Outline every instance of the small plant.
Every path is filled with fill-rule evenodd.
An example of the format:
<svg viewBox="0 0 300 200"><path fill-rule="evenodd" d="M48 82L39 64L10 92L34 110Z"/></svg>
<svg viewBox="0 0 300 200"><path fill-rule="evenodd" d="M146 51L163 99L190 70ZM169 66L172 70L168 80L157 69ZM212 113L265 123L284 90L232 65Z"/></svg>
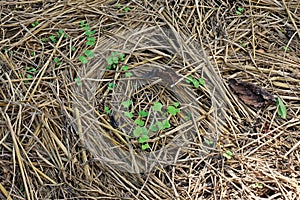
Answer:
<svg viewBox="0 0 300 200"><path fill-rule="evenodd" d="M240 45L245 48L247 46L245 42L241 41L240 40Z"/></svg>
<svg viewBox="0 0 300 200"><path fill-rule="evenodd" d="M39 23L40 22L36 21L32 23L31 26L34 27L38 25Z"/></svg>
<svg viewBox="0 0 300 200"><path fill-rule="evenodd" d="M111 55L108 57L106 59L108 65L107 65L106 69L110 70L111 69L116 69L118 64L119 64L119 61L124 61L125 58L123 57L126 56L122 53L118 54L117 52L111 52ZM128 70L128 66L124 66L121 68L125 71Z"/></svg>
<svg viewBox="0 0 300 200"><path fill-rule="evenodd" d="M26 74L26 78L33 78L33 75L37 72L36 68L31 67L27 66L25 68L27 73ZM29 82L27 81L26 81L24 82Z"/></svg>
<svg viewBox="0 0 300 200"><path fill-rule="evenodd" d="M129 6L126 6L124 9L125 12L129 12L131 10Z"/></svg>
<svg viewBox="0 0 300 200"><path fill-rule="evenodd" d="M56 36L55 35L51 35L50 37L49 35L49 38L52 43L56 43L57 41Z"/></svg>
<svg viewBox="0 0 300 200"><path fill-rule="evenodd" d="M230 150L226 150L223 154L223 156L229 160L232 159L233 155L233 154Z"/></svg>
<svg viewBox="0 0 300 200"><path fill-rule="evenodd" d="M281 118L286 119L287 113L286 107L281 99L281 98L278 97L276 101L277 108L278 110L278 114Z"/></svg>
<svg viewBox="0 0 300 200"><path fill-rule="evenodd" d="M288 47L284 45L284 46L281 47L286 51L289 51L291 49L289 48Z"/></svg>
<svg viewBox="0 0 300 200"><path fill-rule="evenodd" d="M85 57L92 58L95 56L93 51L91 50L86 50L84 54L87 56Z"/></svg>
<svg viewBox="0 0 300 200"><path fill-rule="evenodd" d="M236 11L237 16L238 15L240 15L244 12L244 8L240 7L238 7Z"/></svg>
<svg viewBox="0 0 300 200"><path fill-rule="evenodd" d="M115 88L115 83L109 83L108 85L108 89L111 90L113 90L114 86Z"/></svg>
<svg viewBox="0 0 300 200"><path fill-rule="evenodd" d="M104 110L107 115L109 115L111 112L110 108L108 106L104 106Z"/></svg>
<svg viewBox="0 0 300 200"><path fill-rule="evenodd" d="M47 41L45 37L42 37L41 40L41 42L45 43Z"/></svg>
<svg viewBox="0 0 300 200"><path fill-rule="evenodd" d="M88 61L87 57L81 55L81 56L78 57L79 61L83 64L87 64L88 62Z"/></svg>
<svg viewBox="0 0 300 200"><path fill-rule="evenodd" d="M65 38L67 38L67 36L65 32L61 29L60 28L57 32L58 39L59 38L62 36Z"/></svg>
<svg viewBox="0 0 300 200"><path fill-rule="evenodd" d="M154 102L153 105L152 109L155 111L161 112L161 110L163 105L159 102Z"/></svg>
<svg viewBox="0 0 300 200"><path fill-rule="evenodd" d="M205 84L205 82L203 78L201 78L197 79L191 76L188 76L186 82L193 85L195 88L199 88L201 84L203 87Z"/></svg>
<svg viewBox="0 0 300 200"><path fill-rule="evenodd" d="M61 64L61 63L60 59L56 57L55 59L54 57L54 62L56 66L62 65Z"/></svg>
<svg viewBox="0 0 300 200"><path fill-rule="evenodd" d="M75 79L74 77L74 80L77 86L82 86L82 83L80 78L76 77Z"/></svg>
<svg viewBox="0 0 300 200"><path fill-rule="evenodd" d="M30 54L32 57L36 55L34 51L33 50Z"/></svg>

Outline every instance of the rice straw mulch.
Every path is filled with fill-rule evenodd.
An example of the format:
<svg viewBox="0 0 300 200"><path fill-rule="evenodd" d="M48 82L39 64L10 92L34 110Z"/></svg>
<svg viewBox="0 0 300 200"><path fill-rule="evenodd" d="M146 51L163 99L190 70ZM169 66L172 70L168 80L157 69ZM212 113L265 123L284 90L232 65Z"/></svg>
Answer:
<svg viewBox="0 0 300 200"><path fill-rule="evenodd" d="M214 0L208 3L196 1L57 1L1 2L0 81L0 135L1 152L0 167L0 198L5 199L229 199L297 199L299 195L299 123L300 92L299 71L300 39L298 1L218 1ZM149 126L155 120L163 120L162 114L153 114L149 108L156 100L167 106L178 100L183 112L175 117L170 115L171 128L151 135L150 140L152 150L142 151L136 139L131 134L130 120L119 113L127 112L119 104L132 97L134 108L148 110L152 118L146 119ZM278 117L276 104L257 108L246 105L229 89L227 80L231 78L255 84L282 99L287 108L287 119ZM113 52L124 53L125 59L122 64L127 65L133 77L125 77L120 65L115 69L107 70L106 59ZM196 89L185 81L190 76L204 79L206 84ZM87 48L96 54L87 64L82 64L78 58ZM90 33L95 39L95 45L90 46L85 43ZM88 30L96 30L87 34L81 21L89 24ZM169 79L160 74L166 72L165 76L173 75L174 81L168 84ZM155 68L160 72L154 76L146 77ZM184 121L189 112L193 113L190 122ZM105 106L111 107L111 115L106 113ZM115 83L114 91L109 89L109 83Z"/></svg>

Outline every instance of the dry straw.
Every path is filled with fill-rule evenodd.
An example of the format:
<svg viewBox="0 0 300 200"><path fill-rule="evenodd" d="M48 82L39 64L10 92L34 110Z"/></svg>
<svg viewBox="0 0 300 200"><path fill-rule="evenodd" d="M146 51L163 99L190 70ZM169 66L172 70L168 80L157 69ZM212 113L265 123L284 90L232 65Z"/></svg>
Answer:
<svg viewBox="0 0 300 200"><path fill-rule="evenodd" d="M271 1L267 0L231 1L146 1L37 1L0 1L0 199L223 199L298 199L300 175L299 164L299 109L300 105L299 60L299 24L299 1ZM166 102L178 99L185 105L190 101L196 104L190 108L196 116L192 121L191 126L195 132L181 151L177 150L167 162L149 162L142 157L143 151L127 146L137 147L136 140L128 140L129 133L124 132L127 128L113 128L109 117L104 110L104 101L110 98L113 114L120 110L115 102L123 101L121 94L107 90L108 82L120 83L116 90L128 94L141 98L135 106L142 107L156 98ZM229 78L252 83L276 96L280 96L287 108L287 119L281 119L277 114L276 104L257 109L246 105L226 86ZM163 76L159 75L146 80L126 79L118 72L107 72L100 67L110 51L123 52L127 56L125 62L136 77L142 77L156 67L162 70L170 69L176 72L177 77L172 90ZM163 135L153 135L150 140L158 154L164 145L179 143L171 142L178 132L186 131L183 123ZM184 81L190 75L204 78L207 84L200 90L195 90ZM85 32L80 25L81 21L88 22L91 30L95 30L95 46L87 46ZM85 66L77 59L88 48L97 54ZM143 35L138 33L157 27L147 35L151 48L143 42L133 41ZM153 40L152 36L160 31L166 35L173 34L170 40ZM208 148L202 144L205 134L213 137L215 146ZM49 37L57 34L61 28L68 36L59 35L54 43ZM86 145L100 143L93 133L101 133L102 138L101 145ZM73 78L81 78L82 87L76 84ZM138 89L130 90L135 83L140 84ZM103 151L116 147L122 151ZM125 155L129 162L117 160ZM102 158L96 153L103 152ZM224 110L220 116L218 110Z"/></svg>

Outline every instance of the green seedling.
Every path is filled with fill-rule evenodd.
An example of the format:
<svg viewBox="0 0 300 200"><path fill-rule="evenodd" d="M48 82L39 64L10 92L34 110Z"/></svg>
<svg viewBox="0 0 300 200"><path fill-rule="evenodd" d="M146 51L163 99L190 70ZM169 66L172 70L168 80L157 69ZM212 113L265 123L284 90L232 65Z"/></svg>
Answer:
<svg viewBox="0 0 300 200"><path fill-rule="evenodd" d="M150 112L147 112L143 110L142 110L138 112L138 115L141 117L147 117L149 113Z"/></svg>
<svg viewBox="0 0 300 200"><path fill-rule="evenodd" d="M119 61L125 60L124 59L124 54L120 53L122 54L118 54L117 52L111 52L111 55L110 56L106 58L107 64L108 64L107 69L116 69L118 63L119 65ZM127 67L127 71L129 68L128 66L124 66L122 68L125 72Z"/></svg>
<svg viewBox="0 0 300 200"><path fill-rule="evenodd" d="M136 126L133 132L133 135L138 138L145 135L149 135L149 133L146 127Z"/></svg>
<svg viewBox="0 0 300 200"><path fill-rule="evenodd" d="M286 51L289 51L291 49L289 48L288 47L284 45L282 48Z"/></svg>
<svg viewBox="0 0 300 200"><path fill-rule="evenodd" d="M76 47L75 46L71 46L71 51L75 51L76 49Z"/></svg>
<svg viewBox="0 0 300 200"><path fill-rule="evenodd" d="M263 188L263 184L258 182L258 183L255 184L255 187L259 189L262 189Z"/></svg>
<svg viewBox="0 0 300 200"><path fill-rule="evenodd" d="M39 23L40 22L36 21L32 23L31 26L34 27L38 25Z"/></svg>
<svg viewBox="0 0 300 200"><path fill-rule="evenodd" d="M129 109L130 105L132 104L132 100L126 100L128 101L124 101L120 104L123 106L128 109Z"/></svg>
<svg viewBox="0 0 300 200"><path fill-rule="evenodd" d="M119 3L116 5L117 9L121 9L121 4Z"/></svg>
<svg viewBox="0 0 300 200"><path fill-rule="evenodd" d="M145 124L145 122L139 119L137 119L133 122L136 124L140 126L144 126Z"/></svg>
<svg viewBox="0 0 300 200"><path fill-rule="evenodd" d="M276 101L277 108L278 110L278 114L281 118L286 119L287 113L286 107L281 99L281 98L278 97Z"/></svg>
<svg viewBox="0 0 300 200"><path fill-rule="evenodd" d="M125 75L125 77L129 78L130 77L134 75L130 72L126 72Z"/></svg>
<svg viewBox="0 0 300 200"><path fill-rule="evenodd" d="M89 46L94 46L95 44L96 39L93 37L87 37L86 45Z"/></svg>
<svg viewBox="0 0 300 200"><path fill-rule="evenodd" d="M74 80L77 86L82 86L82 83L80 78L76 77L75 79L74 77Z"/></svg>
<svg viewBox="0 0 300 200"><path fill-rule="evenodd" d="M79 56L78 58L82 64L84 64L88 63L88 61L87 57L83 56Z"/></svg>
<svg viewBox="0 0 300 200"><path fill-rule="evenodd" d="M154 111L161 112L162 106L163 105L159 102L154 102L153 105L152 109L153 109Z"/></svg>
<svg viewBox="0 0 300 200"><path fill-rule="evenodd" d="M110 108L108 106L104 106L104 110L107 115L109 115L111 112Z"/></svg>
<svg viewBox="0 0 300 200"><path fill-rule="evenodd" d="M67 36L65 32L61 29L60 28L57 32L58 39L59 38L62 36L65 38L67 38Z"/></svg>
<svg viewBox="0 0 300 200"><path fill-rule="evenodd" d="M142 144L142 150L145 150L150 149L150 146L147 142L146 144Z"/></svg>
<svg viewBox="0 0 300 200"><path fill-rule="evenodd" d="M245 48L246 47L246 43L242 41L240 41L240 45Z"/></svg>
<svg viewBox="0 0 300 200"><path fill-rule="evenodd" d="M114 90L112 89L116 86L115 85L114 83L109 83L108 86L109 91L110 90Z"/></svg>
<svg viewBox="0 0 300 200"><path fill-rule="evenodd" d="M194 84L192 85L196 88L199 88L200 85L203 85L204 87L205 83L205 82L203 78L201 78L197 79L192 77L193 76L188 76L186 82L190 84Z"/></svg>
<svg viewBox="0 0 300 200"><path fill-rule="evenodd" d="M180 113L180 109L177 108L173 106L168 106L167 108L167 112L172 115L176 115L179 111Z"/></svg>
<svg viewBox="0 0 300 200"><path fill-rule="evenodd" d="M28 66L25 67L27 72L30 73L36 73L37 69L36 71L36 68L32 68Z"/></svg>
<svg viewBox="0 0 300 200"><path fill-rule="evenodd" d="M32 57L36 55L34 51L33 50L30 54Z"/></svg>
<svg viewBox="0 0 300 200"><path fill-rule="evenodd" d="M121 53L119 55L119 59L122 61L126 60L125 59L125 54Z"/></svg>
<svg viewBox="0 0 300 200"><path fill-rule="evenodd" d="M49 35L49 38L52 43L56 43L57 41L56 36L55 35L51 35L50 37Z"/></svg>
<svg viewBox="0 0 300 200"><path fill-rule="evenodd" d="M204 142L207 146L213 146L214 142L206 139Z"/></svg>
<svg viewBox="0 0 300 200"><path fill-rule="evenodd" d="M129 12L130 11L130 7L128 6L127 5L124 9L125 12Z"/></svg>
<svg viewBox="0 0 300 200"><path fill-rule="evenodd" d="M233 155L233 154L230 150L226 150L223 154L223 156L227 158L228 160L232 159Z"/></svg>
<svg viewBox="0 0 300 200"><path fill-rule="evenodd" d="M45 43L46 42L46 38L44 37L42 37L41 40L41 42Z"/></svg>
<svg viewBox="0 0 300 200"><path fill-rule="evenodd" d="M86 49L85 54L88 58L93 58L95 56L93 51L91 50L87 50Z"/></svg>
<svg viewBox="0 0 300 200"><path fill-rule="evenodd" d="M61 65L61 63L60 59L56 57L57 58L54 58L55 65L57 66Z"/></svg>
<svg viewBox="0 0 300 200"><path fill-rule="evenodd" d="M86 29L85 34L87 37L92 37L95 33L97 31L93 30L87 30Z"/></svg>
<svg viewBox="0 0 300 200"><path fill-rule="evenodd" d="M126 71L130 68L126 65L125 65L120 68L124 71Z"/></svg>
<svg viewBox="0 0 300 200"><path fill-rule="evenodd" d="M236 13L237 15L241 15L244 11L244 8L240 7L238 7Z"/></svg>
<svg viewBox="0 0 300 200"><path fill-rule="evenodd" d="M124 112L124 116L128 117L128 118L132 119L134 115L133 112Z"/></svg>

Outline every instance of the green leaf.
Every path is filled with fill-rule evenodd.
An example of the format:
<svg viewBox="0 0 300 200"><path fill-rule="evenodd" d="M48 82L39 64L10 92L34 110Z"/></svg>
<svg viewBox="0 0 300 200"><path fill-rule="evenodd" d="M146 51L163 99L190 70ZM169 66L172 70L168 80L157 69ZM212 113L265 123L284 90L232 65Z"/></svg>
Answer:
<svg viewBox="0 0 300 200"><path fill-rule="evenodd" d="M124 65L124 67L123 65L121 69L124 71L127 71L129 68L127 65Z"/></svg>
<svg viewBox="0 0 300 200"><path fill-rule="evenodd" d="M223 152L223 156L227 158L229 160L233 157L233 153L229 150L225 150L227 151L224 153Z"/></svg>
<svg viewBox="0 0 300 200"><path fill-rule="evenodd" d="M145 150L150 148L149 144L145 143L147 144L143 144L142 146L142 150Z"/></svg>
<svg viewBox="0 0 300 200"><path fill-rule="evenodd" d="M75 51L76 49L76 47L75 46L71 46L71 51Z"/></svg>
<svg viewBox="0 0 300 200"><path fill-rule="evenodd" d="M82 62L80 63L84 64L88 63L88 61L86 57L84 56L79 56L78 59Z"/></svg>
<svg viewBox="0 0 300 200"><path fill-rule="evenodd" d="M261 183L256 183L256 187L259 189L262 189L263 188L263 184Z"/></svg>
<svg viewBox="0 0 300 200"><path fill-rule="evenodd" d="M193 79L193 77L192 76L188 76L186 80L186 83L191 83Z"/></svg>
<svg viewBox="0 0 300 200"><path fill-rule="evenodd" d="M130 120L133 116L133 113L131 112L124 112L124 116L130 118Z"/></svg>
<svg viewBox="0 0 300 200"><path fill-rule="evenodd" d="M38 25L39 23L40 22L36 21L32 23L31 26L34 27Z"/></svg>
<svg viewBox="0 0 300 200"><path fill-rule="evenodd" d="M215 143L214 142L206 139L205 141L204 141L207 146L211 146Z"/></svg>
<svg viewBox="0 0 300 200"><path fill-rule="evenodd" d="M196 79L192 79L192 84L193 82L194 87L199 88L200 84L198 80Z"/></svg>
<svg viewBox="0 0 300 200"><path fill-rule="evenodd" d="M163 120L162 124L163 122L163 129L166 129L171 127L171 125L167 119Z"/></svg>
<svg viewBox="0 0 300 200"><path fill-rule="evenodd" d="M125 60L125 55L122 53L120 53L119 56L120 60L123 61Z"/></svg>
<svg viewBox="0 0 300 200"><path fill-rule="evenodd" d="M125 77L131 77L133 74L130 72L126 72L125 75Z"/></svg>
<svg viewBox="0 0 300 200"><path fill-rule="evenodd" d="M149 136L147 135L143 135L139 137L138 142L140 143L144 143L148 141L149 140Z"/></svg>
<svg viewBox="0 0 300 200"><path fill-rule="evenodd" d="M156 127L157 126L159 130L163 130L164 128L163 124L161 123L163 122L157 121L156 123Z"/></svg>
<svg viewBox="0 0 300 200"><path fill-rule="evenodd" d="M148 135L148 130L144 127L136 126L133 132L133 135L136 137L141 137L145 135Z"/></svg>
<svg viewBox="0 0 300 200"><path fill-rule="evenodd" d="M121 8L121 4L119 3L116 5L117 9L120 9Z"/></svg>
<svg viewBox="0 0 300 200"><path fill-rule="evenodd" d="M29 78L33 78L33 76L29 74L27 74L26 77Z"/></svg>
<svg viewBox="0 0 300 200"><path fill-rule="evenodd" d="M204 86L205 84L205 80L203 78L199 78L198 81L200 85Z"/></svg>
<svg viewBox="0 0 300 200"><path fill-rule="evenodd" d="M90 46L94 46L95 44L96 39L93 37L87 37L86 45Z"/></svg>
<svg viewBox="0 0 300 200"><path fill-rule="evenodd" d="M54 57L54 61L58 67L61 63L60 59L56 57L55 59Z"/></svg>
<svg viewBox="0 0 300 200"><path fill-rule="evenodd" d="M176 108L173 106L168 106L167 108L167 112L172 115L176 115L179 111L180 113L180 109Z"/></svg>
<svg viewBox="0 0 300 200"><path fill-rule="evenodd" d="M46 42L46 38L44 37L42 37L41 40L42 42Z"/></svg>
<svg viewBox="0 0 300 200"><path fill-rule="evenodd" d="M141 117L147 117L149 113L149 112L142 110L138 112L138 115Z"/></svg>
<svg viewBox="0 0 300 200"><path fill-rule="evenodd" d="M76 77L75 79L74 77L74 80L77 86L82 86L82 83L80 78Z"/></svg>
<svg viewBox="0 0 300 200"><path fill-rule="evenodd" d="M278 114L281 118L286 119L287 113L286 107L281 99L281 98L278 97L276 101L276 103L278 110Z"/></svg>
<svg viewBox="0 0 300 200"><path fill-rule="evenodd" d="M79 25L81 26L79 27L83 27L85 24L85 23L82 19L82 21L80 21Z"/></svg>
<svg viewBox="0 0 300 200"><path fill-rule="evenodd" d="M124 9L125 12L129 12L130 11L130 7L128 6L127 5Z"/></svg>
<svg viewBox="0 0 300 200"><path fill-rule="evenodd" d="M109 90L114 90L112 89L116 86L115 85L114 83L109 83L108 86Z"/></svg>
<svg viewBox="0 0 300 200"><path fill-rule="evenodd" d="M94 52L91 50L86 50L85 53L86 56L90 58L93 58L94 56Z"/></svg>
<svg viewBox="0 0 300 200"><path fill-rule="evenodd" d="M156 111L160 112L162 108L162 104L159 102L154 102L153 105L153 110Z"/></svg>
<svg viewBox="0 0 300 200"><path fill-rule="evenodd" d="M126 108L130 108L128 107L132 104L132 100L126 100L128 101L124 101L120 104Z"/></svg>
<svg viewBox="0 0 300 200"><path fill-rule="evenodd" d="M117 57L112 57L112 59L114 64L118 64L119 60L119 58Z"/></svg>
<svg viewBox="0 0 300 200"><path fill-rule="evenodd" d="M57 41L56 36L52 35L48 37L50 38L48 39L50 39L52 43L56 43Z"/></svg>
<svg viewBox="0 0 300 200"><path fill-rule="evenodd" d="M113 63L112 57L107 57L106 60L108 64L108 65L112 65Z"/></svg>
<svg viewBox="0 0 300 200"><path fill-rule="evenodd" d="M157 126L156 125L152 125L151 127L150 125L150 130L154 132L158 131L159 130Z"/></svg>
<svg viewBox="0 0 300 200"><path fill-rule="evenodd" d="M91 37L94 33L95 35L95 30L86 30L85 33L86 36L89 37Z"/></svg>
<svg viewBox="0 0 300 200"><path fill-rule="evenodd" d="M118 52L111 52L111 56L113 57L117 57L118 56Z"/></svg>
<svg viewBox="0 0 300 200"><path fill-rule="evenodd" d="M144 126L145 122L139 119L137 119L133 122L136 124L142 126Z"/></svg>
<svg viewBox="0 0 300 200"><path fill-rule="evenodd" d="M59 29L57 33L58 37L64 36L62 37L66 38L67 37L66 33L61 29Z"/></svg>
<svg viewBox="0 0 300 200"><path fill-rule="evenodd" d="M108 106L104 106L104 109L105 113L109 115L111 112L110 108Z"/></svg>
<svg viewBox="0 0 300 200"><path fill-rule="evenodd" d="M176 108L180 105L179 102L174 102L173 104Z"/></svg>

